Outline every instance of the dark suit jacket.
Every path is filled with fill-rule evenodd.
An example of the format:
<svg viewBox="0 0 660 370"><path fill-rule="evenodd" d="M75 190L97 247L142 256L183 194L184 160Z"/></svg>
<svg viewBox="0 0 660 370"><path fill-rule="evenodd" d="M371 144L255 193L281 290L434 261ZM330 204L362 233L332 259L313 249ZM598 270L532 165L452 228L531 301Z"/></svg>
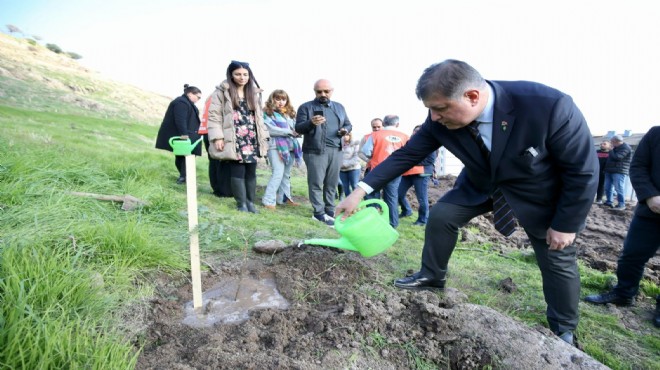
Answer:
<svg viewBox="0 0 660 370"><path fill-rule="evenodd" d="M582 229L596 192L598 177L598 162L590 132L583 115L569 96L557 90L538 83L522 81L487 81L494 89L494 116L491 155L488 164L467 129L450 130L438 123L430 121L430 114L418 133L412 136L407 145L395 152L384 162L369 173L364 182L376 189L419 162L438 147L443 146L461 160L465 167L457 178L454 188L442 197L439 201L466 206L481 204L488 201L495 187L499 186L522 226L535 237L544 238L549 227L561 232L577 232Z"/></svg>
<svg viewBox="0 0 660 370"><path fill-rule="evenodd" d="M169 105L164 117L157 136L155 148L172 151L169 141L170 138L175 136L188 135L192 143L196 141L201 137L198 133L200 123L199 110L184 94L174 99ZM199 156L201 155L201 142L193 149L192 154Z"/></svg>
<svg viewBox="0 0 660 370"><path fill-rule="evenodd" d="M639 216L660 219L660 215L651 211L645 201L649 198L655 196L660 195L660 126L655 126L648 131L641 140L633 157L630 169L630 179L633 187L637 195L639 202L634 215Z"/></svg>

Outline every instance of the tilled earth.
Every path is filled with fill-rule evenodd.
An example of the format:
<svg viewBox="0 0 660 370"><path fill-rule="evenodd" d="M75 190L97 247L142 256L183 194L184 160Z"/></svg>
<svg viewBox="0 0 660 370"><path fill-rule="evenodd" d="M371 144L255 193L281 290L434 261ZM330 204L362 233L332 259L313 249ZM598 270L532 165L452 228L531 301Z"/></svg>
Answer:
<svg viewBox="0 0 660 370"><path fill-rule="evenodd" d="M465 295L451 287L443 294L394 290L384 284L375 266L387 265L387 259L381 256L365 259L354 253L344 253L337 249L304 247L288 248L276 255L251 254L248 261L208 262L213 268L203 274L202 286L207 287L227 279L272 277L276 281L279 291L292 305L286 310L270 308L252 311L248 320L237 324L219 324L206 328L195 328L182 324L184 305L192 299L188 277L161 276L158 286L158 295L144 307L142 316L133 319L143 321L145 346L138 359L137 369L395 369L432 368L474 369L487 367L513 369L599 369L605 367L584 353L558 339L543 327L529 328L489 308L466 303ZM633 210L617 211L594 205L588 220L588 227L578 238L580 258L589 266L605 271L613 271ZM467 238L482 238L511 247L524 247L526 239L521 231L506 239L501 237L483 216L470 223L480 229L479 235L464 233ZM434 203L453 183L453 178L449 177L429 189L430 202ZM660 272L660 258L655 256L644 276L657 283Z"/></svg>

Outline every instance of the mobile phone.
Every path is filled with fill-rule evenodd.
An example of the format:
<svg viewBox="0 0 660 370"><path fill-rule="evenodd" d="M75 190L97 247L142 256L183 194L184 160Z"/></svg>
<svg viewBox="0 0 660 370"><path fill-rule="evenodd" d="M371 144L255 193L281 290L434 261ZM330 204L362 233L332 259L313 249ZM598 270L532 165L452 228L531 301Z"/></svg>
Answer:
<svg viewBox="0 0 660 370"><path fill-rule="evenodd" d="M321 110L315 110L314 112L313 110L313 115L315 116L317 115L324 116L324 112Z"/></svg>

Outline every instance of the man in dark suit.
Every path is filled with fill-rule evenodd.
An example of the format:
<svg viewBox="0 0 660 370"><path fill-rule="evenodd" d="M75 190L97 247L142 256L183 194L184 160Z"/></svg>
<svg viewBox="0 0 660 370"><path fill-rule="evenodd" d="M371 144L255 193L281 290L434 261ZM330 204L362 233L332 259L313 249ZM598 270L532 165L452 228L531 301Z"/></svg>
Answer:
<svg viewBox="0 0 660 370"><path fill-rule="evenodd" d="M617 267L617 284L611 291L585 297L585 301L594 304L607 304L611 303L620 306L628 306L633 305L644 273L644 266L656 253L660 247L660 234L658 230L660 226L660 126L655 126L648 131L641 140L633 157L630 167L630 180L639 200L619 257ZM656 298L656 308L654 320L654 325L660 328L660 293Z"/></svg>
<svg viewBox="0 0 660 370"><path fill-rule="evenodd" d="M569 96L557 90L538 83L522 81L487 81L472 67L461 61L448 60L428 67L419 79L416 90L417 96L429 110L428 119L407 144L370 172L351 195L338 205L337 211L351 216L364 194L380 188L442 146L459 158L465 166L457 179L453 189L443 196L431 209L426 231L420 272L394 281L396 287L413 290L444 289L449 259L457 240L458 230L474 217L494 210L494 220L499 231L506 235L511 234L516 221L511 217L500 223L500 214L514 215L530 239L541 271L550 329L567 342L574 343L574 331L577 325L580 282L576 259L576 248L573 243L577 233L584 228L586 218L594 198L598 180L598 164L590 131L582 114Z"/></svg>

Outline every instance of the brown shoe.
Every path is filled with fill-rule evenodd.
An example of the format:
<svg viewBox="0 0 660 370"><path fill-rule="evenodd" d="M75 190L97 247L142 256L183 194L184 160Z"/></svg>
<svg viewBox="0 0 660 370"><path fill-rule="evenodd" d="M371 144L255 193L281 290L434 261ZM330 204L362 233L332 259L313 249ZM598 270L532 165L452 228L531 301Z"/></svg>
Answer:
<svg viewBox="0 0 660 370"><path fill-rule="evenodd" d="M264 208L271 210L275 210L276 208L276 206L274 205L263 205Z"/></svg>
<svg viewBox="0 0 660 370"><path fill-rule="evenodd" d="M300 204L290 199L287 199L285 203L283 204L290 206L300 206Z"/></svg>

